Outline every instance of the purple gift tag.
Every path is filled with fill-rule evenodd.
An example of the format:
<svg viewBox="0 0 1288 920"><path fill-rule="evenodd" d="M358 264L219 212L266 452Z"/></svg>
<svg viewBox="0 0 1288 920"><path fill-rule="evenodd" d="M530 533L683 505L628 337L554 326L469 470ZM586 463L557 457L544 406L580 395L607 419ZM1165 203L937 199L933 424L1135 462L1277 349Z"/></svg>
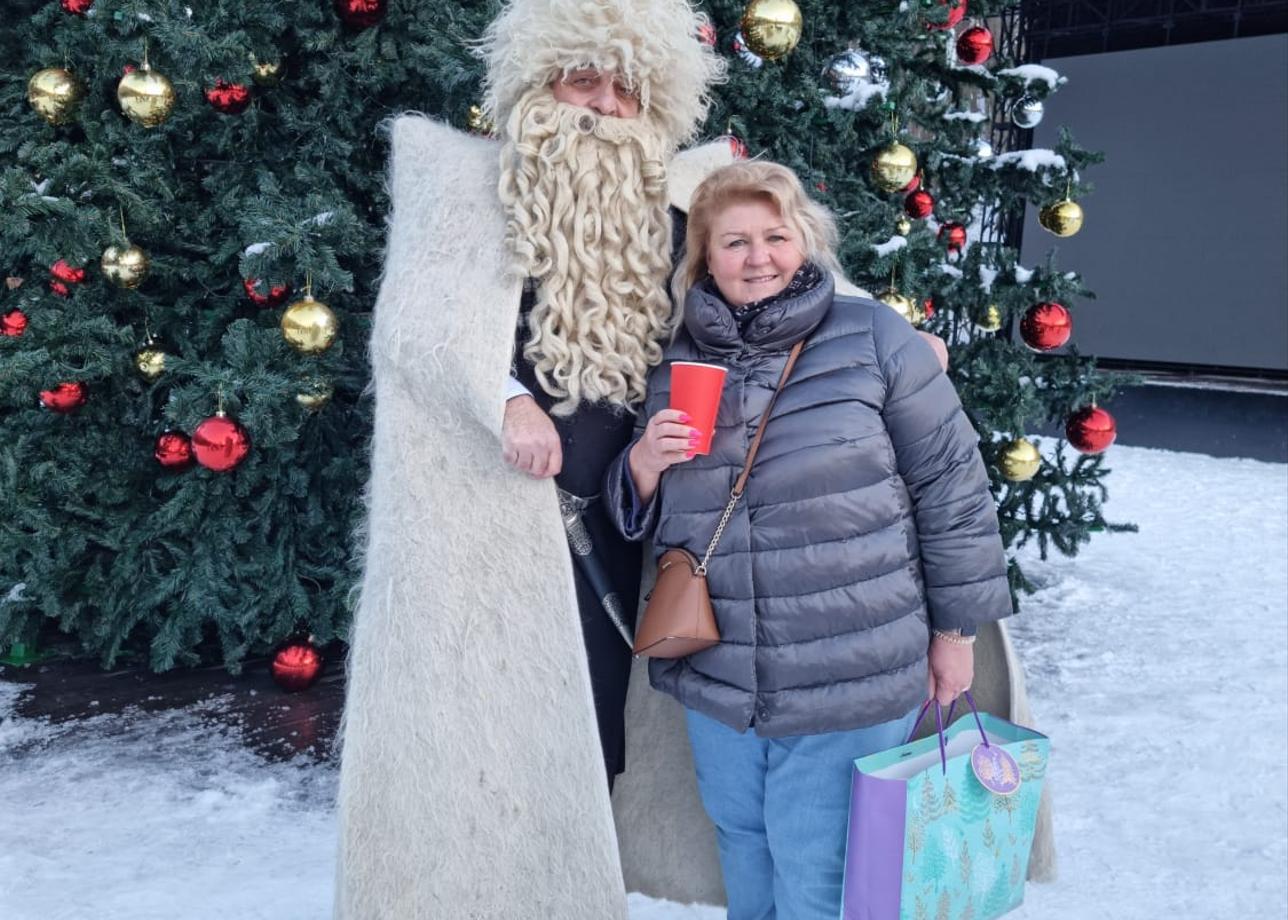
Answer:
<svg viewBox="0 0 1288 920"><path fill-rule="evenodd" d="M999 795L1008 796L1013 794L1019 789L1021 782L1020 771L1016 762L1008 752L997 745L984 742L975 746L971 755L971 764L975 775L982 785L989 791Z"/></svg>

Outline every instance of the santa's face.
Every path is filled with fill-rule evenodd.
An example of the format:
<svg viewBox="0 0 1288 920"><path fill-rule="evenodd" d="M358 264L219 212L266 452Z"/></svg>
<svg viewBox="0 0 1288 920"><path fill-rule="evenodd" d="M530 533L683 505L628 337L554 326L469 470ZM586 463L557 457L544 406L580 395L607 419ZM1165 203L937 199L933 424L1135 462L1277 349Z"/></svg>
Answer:
<svg viewBox="0 0 1288 920"><path fill-rule="evenodd" d="M615 73L591 68L578 68L555 80L549 85L555 99L566 104L587 108L602 116L627 119L636 118L640 112L640 101L637 93Z"/></svg>

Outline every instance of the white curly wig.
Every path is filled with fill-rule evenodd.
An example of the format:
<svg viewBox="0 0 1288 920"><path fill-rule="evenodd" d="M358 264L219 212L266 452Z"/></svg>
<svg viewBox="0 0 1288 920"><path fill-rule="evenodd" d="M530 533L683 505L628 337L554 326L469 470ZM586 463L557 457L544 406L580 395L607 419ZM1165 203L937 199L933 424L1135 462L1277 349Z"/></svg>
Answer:
<svg viewBox="0 0 1288 920"><path fill-rule="evenodd" d="M589 67L618 73L639 94L642 118L649 119L673 150L695 137L710 104L709 85L724 78L724 62L697 38L700 28L708 20L685 0L511 0L487 29L476 50L486 63L484 109L497 125L503 125L524 93L534 86L544 86L578 68Z"/></svg>

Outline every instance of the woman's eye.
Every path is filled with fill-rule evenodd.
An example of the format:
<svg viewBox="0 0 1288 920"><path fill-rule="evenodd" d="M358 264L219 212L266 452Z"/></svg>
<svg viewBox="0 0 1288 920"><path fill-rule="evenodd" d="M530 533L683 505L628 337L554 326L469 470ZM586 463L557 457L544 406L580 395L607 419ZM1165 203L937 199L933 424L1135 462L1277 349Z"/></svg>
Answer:
<svg viewBox="0 0 1288 920"><path fill-rule="evenodd" d="M728 248L733 248L742 246L745 242L742 240L733 240L728 244Z"/></svg>

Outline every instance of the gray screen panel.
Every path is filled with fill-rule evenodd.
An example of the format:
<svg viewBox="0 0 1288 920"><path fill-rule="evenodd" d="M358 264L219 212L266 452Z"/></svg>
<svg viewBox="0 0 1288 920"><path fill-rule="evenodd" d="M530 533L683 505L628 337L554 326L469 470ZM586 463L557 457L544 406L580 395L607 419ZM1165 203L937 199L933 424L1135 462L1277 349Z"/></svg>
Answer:
<svg viewBox="0 0 1288 920"><path fill-rule="evenodd" d="M1108 358L1288 371L1288 34L1048 60L1069 81L1047 101L1045 119L1035 132L1034 147L1054 147L1059 125L1068 125L1081 145L1106 152L1106 162L1087 173L1096 191L1081 201L1087 220L1079 235L1060 240L1038 226L1034 206L1026 216L1022 261L1029 267L1041 262L1054 245L1061 270L1078 270L1099 299L1074 302L1074 340L1081 352Z"/></svg>

